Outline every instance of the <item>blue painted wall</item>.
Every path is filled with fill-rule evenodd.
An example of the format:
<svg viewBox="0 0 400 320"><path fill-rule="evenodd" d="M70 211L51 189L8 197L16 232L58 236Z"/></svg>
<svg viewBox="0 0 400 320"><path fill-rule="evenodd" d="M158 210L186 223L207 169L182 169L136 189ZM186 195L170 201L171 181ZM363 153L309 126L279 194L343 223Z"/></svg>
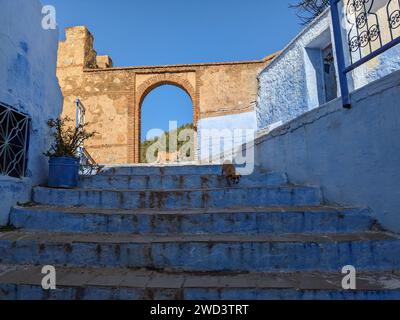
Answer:
<svg viewBox="0 0 400 320"><path fill-rule="evenodd" d="M381 78L394 72L400 69L400 45L397 46L384 53L377 58L379 62L377 66L371 70L368 74L368 82L371 82Z"/></svg>
<svg viewBox="0 0 400 320"><path fill-rule="evenodd" d="M0 225L7 223L10 207L16 203L30 201L30 188L32 184L38 184L46 182L48 169L47 160L43 155L50 143L49 132L46 123L48 119L57 117L61 113L62 97L56 74L56 68L58 41L58 30L43 30L42 25L42 6L39 0L0 0L0 20L2 24L0 31L0 101L14 107L20 111L29 114L32 120L32 125L30 133L30 143L27 179L12 179L4 176L0 177Z"/></svg>
<svg viewBox="0 0 400 320"><path fill-rule="evenodd" d="M265 135L255 141L256 163L267 170L287 173L290 181L295 183L321 186L325 200L329 203L371 208L373 214L386 229L400 233L400 169L400 110L399 106L400 90L400 71L397 71L358 90L351 95L352 110L342 109L341 99L337 99L319 108L314 109Z"/></svg>

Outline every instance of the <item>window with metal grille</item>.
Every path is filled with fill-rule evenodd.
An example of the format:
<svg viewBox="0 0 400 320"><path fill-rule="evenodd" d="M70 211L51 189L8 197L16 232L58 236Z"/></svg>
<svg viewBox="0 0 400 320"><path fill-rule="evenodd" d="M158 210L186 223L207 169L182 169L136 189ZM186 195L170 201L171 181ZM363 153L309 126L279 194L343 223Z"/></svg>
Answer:
<svg viewBox="0 0 400 320"><path fill-rule="evenodd" d="M29 125L29 118L26 114L21 113L2 103L0 103L0 175L10 176L17 178L21 178L25 176L27 164L28 143Z"/></svg>

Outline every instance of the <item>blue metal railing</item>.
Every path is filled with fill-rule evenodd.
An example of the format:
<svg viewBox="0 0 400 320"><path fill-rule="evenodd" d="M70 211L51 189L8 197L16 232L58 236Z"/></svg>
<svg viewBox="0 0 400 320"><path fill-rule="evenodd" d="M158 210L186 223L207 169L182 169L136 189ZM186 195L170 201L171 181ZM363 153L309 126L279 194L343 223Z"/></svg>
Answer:
<svg viewBox="0 0 400 320"><path fill-rule="evenodd" d="M395 46L400 44L400 33L396 36L394 31L400 27L400 0L387 0L383 6L383 0L349 0L345 9L344 17L345 21L341 21L339 6L344 0L330 0L334 39L336 47L337 62L339 75L339 79L343 104L344 108L351 108L351 104L349 94L349 86L347 76L350 72ZM345 30L347 33L348 46L346 52L343 43L343 33L342 22L348 24L350 30ZM386 9L384 20L375 12L378 6ZM390 40L385 44L383 34L384 30L388 30L386 37ZM346 56L350 63L346 64Z"/></svg>

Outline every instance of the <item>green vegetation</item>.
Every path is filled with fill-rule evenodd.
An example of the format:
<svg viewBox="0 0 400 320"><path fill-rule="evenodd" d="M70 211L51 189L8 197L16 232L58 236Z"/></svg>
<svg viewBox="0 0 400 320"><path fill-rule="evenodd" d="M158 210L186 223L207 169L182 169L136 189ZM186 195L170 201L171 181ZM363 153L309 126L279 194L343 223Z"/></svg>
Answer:
<svg viewBox="0 0 400 320"><path fill-rule="evenodd" d="M48 126L52 131L52 137L54 138L54 142L49 151L44 154L49 157L77 157L77 153L78 149L82 146L85 141L93 137L97 132L88 132L86 129L88 123L83 124L79 124L78 128L68 124L74 121L68 117L66 117L62 119L52 119L48 120Z"/></svg>
<svg viewBox="0 0 400 320"><path fill-rule="evenodd" d="M167 152L170 152L169 148L170 144L169 145L170 137L173 135L179 137L179 134L184 130L188 129L192 130L192 136L187 138L185 141L179 141L179 138L177 144L178 150L180 150L182 146L189 142L190 140L194 141L194 137L193 136L194 132L194 128L193 124L185 124L176 130L169 132L167 132L164 134L166 138L165 140L166 142L166 146L163 146ZM151 140L147 140L141 143L140 152L140 162L143 163L147 163L146 155L148 148L159 140L159 137L158 137ZM190 155L191 154L187 154L187 156L191 156L192 159L194 159L194 154ZM156 157L158 154L158 152L156 152ZM193 146L191 149L194 150Z"/></svg>

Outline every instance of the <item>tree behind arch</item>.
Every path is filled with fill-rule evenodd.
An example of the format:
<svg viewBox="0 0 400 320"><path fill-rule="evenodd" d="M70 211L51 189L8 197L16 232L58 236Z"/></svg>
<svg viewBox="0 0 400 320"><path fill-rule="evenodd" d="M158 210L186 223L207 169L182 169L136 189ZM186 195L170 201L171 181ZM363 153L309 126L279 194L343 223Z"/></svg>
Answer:
<svg viewBox="0 0 400 320"><path fill-rule="evenodd" d="M302 23L302 25L306 25L310 23L311 22L322 13L323 13L325 9L329 6L329 0L302 0L298 2L300 3L290 5L291 8L294 8L298 11L297 15L300 19Z"/></svg>

